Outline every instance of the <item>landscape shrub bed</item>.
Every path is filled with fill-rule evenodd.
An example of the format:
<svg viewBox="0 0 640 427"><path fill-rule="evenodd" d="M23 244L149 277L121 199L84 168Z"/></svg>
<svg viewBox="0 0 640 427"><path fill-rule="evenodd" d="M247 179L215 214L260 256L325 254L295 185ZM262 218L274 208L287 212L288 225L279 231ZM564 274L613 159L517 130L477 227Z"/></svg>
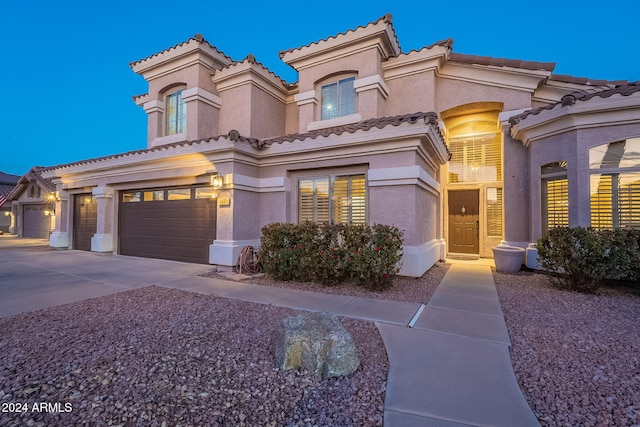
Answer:
<svg viewBox="0 0 640 427"><path fill-rule="evenodd" d="M560 227L550 230L548 234L539 240L536 246L540 263L546 271L552 273L552 282L559 287L590 293L597 291L607 280L612 280L634 282L640 281L640 230L627 229L603 230L581 227L570 228Z"/></svg>
<svg viewBox="0 0 640 427"><path fill-rule="evenodd" d="M355 280L357 284L372 290L383 290L392 286L394 277L399 271L399 265L402 254L402 232L395 226L376 224L372 226L360 224L319 224L307 222L300 224L272 223L262 228L260 251L264 271L275 279L289 281L315 281L328 285L334 285L349 280Z"/></svg>

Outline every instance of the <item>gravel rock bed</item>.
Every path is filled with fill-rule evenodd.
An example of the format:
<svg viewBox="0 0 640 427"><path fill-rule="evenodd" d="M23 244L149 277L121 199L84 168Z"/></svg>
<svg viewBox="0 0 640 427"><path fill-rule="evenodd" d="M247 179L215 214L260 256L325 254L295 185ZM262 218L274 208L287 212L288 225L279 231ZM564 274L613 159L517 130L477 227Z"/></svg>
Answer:
<svg viewBox="0 0 640 427"><path fill-rule="evenodd" d="M282 371L275 368L271 340L278 320L297 312L290 309L207 296L154 286L0 319L0 402L4 408L22 412L0 412L0 426L60 426L81 425L160 426L228 425L249 426L304 426L308 425L347 426L381 426L382 420L388 362L383 343L373 323L349 319L342 319L345 328L353 335L360 353L361 367L351 376L340 379L325 379L302 372Z"/></svg>
<svg viewBox="0 0 640 427"><path fill-rule="evenodd" d="M509 274L493 273L512 344L511 356L517 380L529 404L543 426L640 426L640 296L622 288L607 288L597 295L588 295L554 289L545 274L526 272Z"/></svg>
<svg viewBox="0 0 640 427"><path fill-rule="evenodd" d="M377 292L370 291L353 283L346 283L334 286L326 286L320 283L299 282L291 281L282 282L274 280L266 276L244 280L241 282L251 284L300 290L332 294L363 297L406 302L413 302L426 304L448 270L450 265L443 262L438 262L420 278L414 278L398 276L394 278L393 286L389 289ZM206 277L212 277L227 280L224 276L216 272L202 275Z"/></svg>

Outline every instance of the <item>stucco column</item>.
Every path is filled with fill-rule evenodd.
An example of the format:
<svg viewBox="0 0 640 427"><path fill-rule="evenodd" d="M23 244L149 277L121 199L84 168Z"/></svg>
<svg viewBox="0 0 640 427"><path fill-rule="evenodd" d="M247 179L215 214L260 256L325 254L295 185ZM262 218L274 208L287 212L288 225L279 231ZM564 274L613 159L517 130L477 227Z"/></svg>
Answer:
<svg viewBox="0 0 640 427"><path fill-rule="evenodd" d="M56 191L55 208L55 227L54 231L50 236L50 246L57 248L69 248L69 220L71 216L70 211L72 208L69 204L69 194L65 191Z"/></svg>
<svg viewBox="0 0 640 427"><path fill-rule="evenodd" d="M114 192L113 188L107 186L94 187L91 194L96 198L97 208L97 226L96 233L91 240L91 250L95 252L113 252L113 229L114 207Z"/></svg>

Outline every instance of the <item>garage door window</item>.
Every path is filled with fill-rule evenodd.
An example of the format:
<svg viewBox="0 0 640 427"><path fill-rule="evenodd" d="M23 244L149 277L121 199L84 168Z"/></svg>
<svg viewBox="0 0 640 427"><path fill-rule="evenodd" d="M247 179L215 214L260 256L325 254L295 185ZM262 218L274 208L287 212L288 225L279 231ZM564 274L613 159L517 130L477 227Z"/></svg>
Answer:
<svg viewBox="0 0 640 427"><path fill-rule="evenodd" d="M167 191L167 199L170 200L186 200L191 199L191 189L189 188L183 188L181 189L171 189Z"/></svg>
<svg viewBox="0 0 640 427"><path fill-rule="evenodd" d="M141 200L141 192L127 192L123 194L123 202L127 203L134 202L140 202Z"/></svg>
<svg viewBox="0 0 640 427"><path fill-rule="evenodd" d="M164 200L164 191L162 190L158 190L154 191L145 191L144 194L144 201L160 201Z"/></svg>
<svg viewBox="0 0 640 427"><path fill-rule="evenodd" d="M195 198L198 199L209 199L216 198L218 192L214 190L213 187L201 187L195 189Z"/></svg>

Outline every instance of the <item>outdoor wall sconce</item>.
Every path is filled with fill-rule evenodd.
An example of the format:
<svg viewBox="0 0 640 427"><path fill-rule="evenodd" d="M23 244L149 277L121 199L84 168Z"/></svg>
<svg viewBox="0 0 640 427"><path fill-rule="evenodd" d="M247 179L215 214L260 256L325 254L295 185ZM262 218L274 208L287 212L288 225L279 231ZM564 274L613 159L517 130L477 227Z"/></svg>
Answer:
<svg viewBox="0 0 640 427"><path fill-rule="evenodd" d="M54 216L55 214L55 203L57 200L56 194L54 193L48 193L47 198L47 207L44 211L45 216Z"/></svg>
<svg viewBox="0 0 640 427"><path fill-rule="evenodd" d="M214 190L221 190L223 186L224 180L223 176L218 173L219 172L214 172L212 176L211 177L211 184Z"/></svg>

